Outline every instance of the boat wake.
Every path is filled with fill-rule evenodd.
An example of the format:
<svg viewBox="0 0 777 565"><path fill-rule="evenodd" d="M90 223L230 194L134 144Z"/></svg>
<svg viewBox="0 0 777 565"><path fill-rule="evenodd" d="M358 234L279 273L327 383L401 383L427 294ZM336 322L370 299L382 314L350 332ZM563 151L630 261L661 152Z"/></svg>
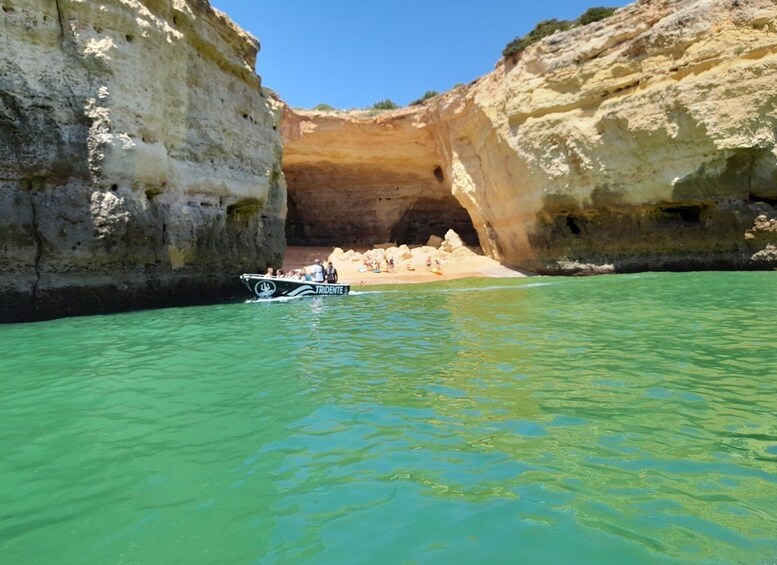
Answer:
<svg viewBox="0 0 777 565"><path fill-rule="evenodd" d="M274 303L295 301L299 299L304 298L304 296L280 296L282 297L258 299L260 298L253 299L249 299L244 301L245 304L251 304Z"/></svg>
<svg viewBox="0 0 777 565"><path fill-rule="evenodd" d="M349 295L361 295L384 294L389 294L403 292L399 290L362 290L356 291L352 290Z"/></svg>
<svg viewBox="0 0 777 565"><path fill-rule="evenodd" d="M493 285L481 287L459 288L449 288L436 290L435 292L444 293L476 292L510 291L521 289L535 288L554 285L559 283L553 282L539 282L514 286Z"/></svg>

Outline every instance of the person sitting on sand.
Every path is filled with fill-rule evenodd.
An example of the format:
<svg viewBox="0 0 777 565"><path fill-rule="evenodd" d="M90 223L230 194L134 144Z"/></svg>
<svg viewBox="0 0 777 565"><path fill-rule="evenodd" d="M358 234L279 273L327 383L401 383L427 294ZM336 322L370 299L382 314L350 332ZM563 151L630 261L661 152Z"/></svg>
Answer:
<svg viewBox="0 0 777 565"><path fill-rule="evenodd" d="M426 261L426 266L427 270L431 270L432 263L431 258L430 256L427 256Z"/></svg>

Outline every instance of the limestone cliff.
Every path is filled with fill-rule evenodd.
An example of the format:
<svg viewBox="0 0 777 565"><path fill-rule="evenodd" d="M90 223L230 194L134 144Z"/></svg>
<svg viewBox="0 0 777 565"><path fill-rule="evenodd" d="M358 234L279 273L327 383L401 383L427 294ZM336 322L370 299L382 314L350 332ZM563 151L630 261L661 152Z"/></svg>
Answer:
<svg viewBox="0 0 777 565"><path fill-rule="evenodd" d="M507 264L547 273L630 271L651 269L774 268L775 230L759 229L777 216L777 7L773 0L640 0L602 21L553 35L528 48L516 58L500 62L494 72L466 87L461 87L418 106L373 116L286 110L283 131L286 155L284 167L289 181L289 220L306 225L302 239L328 241L335 226L345 226L345 234L364 234L371 242L408 239L408 216L418 225L465 208L485 252Z"/></svg>
<svg viewBox="0 0 777 565"><path fill-rule="evenodd" d="M110 0L98 3L79 0L3 0L0 15L0 313L0 321L39 319L53 316L175 303L199 302L235 292L238 273L278 262L285 249L284 228L286 191L280 164L282 149L277 129L279 111L263 92L254 68L259 44L203 0Z"/></svg>
<svg viewBox="0 0 777 565"><path fill-rule="evenodd" d="M443 235L449 227L466 236L471 232L473 245L478 242L466 212L451 194L450 182L446 179L435 133L426 123L420 125L414 113L392 113L386 117L362 118L358 116L295 112L286 107L281 128L285 143L284 169L289 187L289 225L287 232L290 244L325 245L363 245L391 241L406 243L425 243L431 234Z"/></svg>

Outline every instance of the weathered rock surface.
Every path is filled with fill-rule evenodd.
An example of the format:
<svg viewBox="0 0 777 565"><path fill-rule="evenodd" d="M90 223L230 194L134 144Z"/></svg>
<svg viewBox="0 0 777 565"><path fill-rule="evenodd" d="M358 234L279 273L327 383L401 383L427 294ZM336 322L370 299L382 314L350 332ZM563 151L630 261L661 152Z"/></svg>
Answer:
<svg viewBox="0 0 777 565"><path fill-rule="evenodd" d="M280 113L264 94L254 68L258 44L203 0L110 0L98 3L79 0L4 0L0 14L0 300L0 321L41 319L55 316L178 303L200 302L238 292L235 279L240 272L279 262L285 248L284 233L286 190L280 164L282 148L276 128Z"/></svg>
<svg viewBox="0 0 777 565"><path fill-rule="evenodd" d="M411 244L424 223L443 224L453 219L451 194L468 215L484 252L510 265L546 273L590 273L660 269L750 269L775 267L774 239L758 226L777 217L777 8L773 0L640 0L605 20L551 36L528 48L514 60L502 61L492 73L466 87L459 87L422 105L369 117L363 114L286 111L282 129L286 154L284 166L289 183L289 217L300 243L354 243L358 238Z"/></svg>
<svg viewBox="0 0 777 565"><path fill-rule="evenodd" d="M449 180L445 178L434 132L426 127L420 127L413 113L395 113L377 117L310 112L297 112L285 107L281 128L284 141L284 170L289 187L288 206L289 210L287 236L290 245L329 245L370 246L389 241L422 244L432 235L443 236L448 228L453 228L476 245L477 239L466 211L451 193Z"/></svg>

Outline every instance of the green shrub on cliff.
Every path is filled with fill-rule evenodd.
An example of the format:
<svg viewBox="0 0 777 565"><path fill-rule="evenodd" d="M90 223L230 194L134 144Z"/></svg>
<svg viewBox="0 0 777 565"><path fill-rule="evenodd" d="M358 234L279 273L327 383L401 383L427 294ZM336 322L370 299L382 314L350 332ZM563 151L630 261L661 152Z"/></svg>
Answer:
<svg viewBox="0 0 777 565"><path fill-rule="evenodd" d="M524 36L517 37L507 44L502 53L503 57L507 58L518 54L531 45L559 31L565 31L574 27L585 25L604 19L610 16L615 12L616 8L601 7L589 8L585 13L575 20L563 20L551 19L542 21L536 25L534 29Z"/></svg>
<svg viewBox="0 0 777 565"><path fill-rule="evenodd" d="M439 95L438 91L431 90L427 90L421 98L418 99L411 102L410 105L412 106L421 104L427 100Z"/></svg>
<svg viewBox="0 0 777 565"><path fill-rule="evenodd" d="M313 108L313 110L320 111L333 111L336 109L335 108L328 104L324 103L320 103Z"/></svg>
<svg viewBox="0 0 777 565"><path fill-rule="evenodd" d="M390 110L399 108L399 106L390 99L386 99L375 103L372 107L372 109L377 110Z"/></svg>
<svg viewBox="0 0 777 565"><path fill-rule="evenodd" d="M588 9L578 20L581 25L586 25L612 16L616 9L617 8L605 7L594 7Z"/></svg>
<svg viewBox="0 0 777 565"><path fill-rule="evenodd" d="M542 21L536 25L534 29L526 35L521 37L516 38L509 43L502 52L504 57L508 57L520 53L528 47L544 38L549 36L558 31L563 31L571 28L575 22L567 20L561 20L552 19Z"/></svg>

